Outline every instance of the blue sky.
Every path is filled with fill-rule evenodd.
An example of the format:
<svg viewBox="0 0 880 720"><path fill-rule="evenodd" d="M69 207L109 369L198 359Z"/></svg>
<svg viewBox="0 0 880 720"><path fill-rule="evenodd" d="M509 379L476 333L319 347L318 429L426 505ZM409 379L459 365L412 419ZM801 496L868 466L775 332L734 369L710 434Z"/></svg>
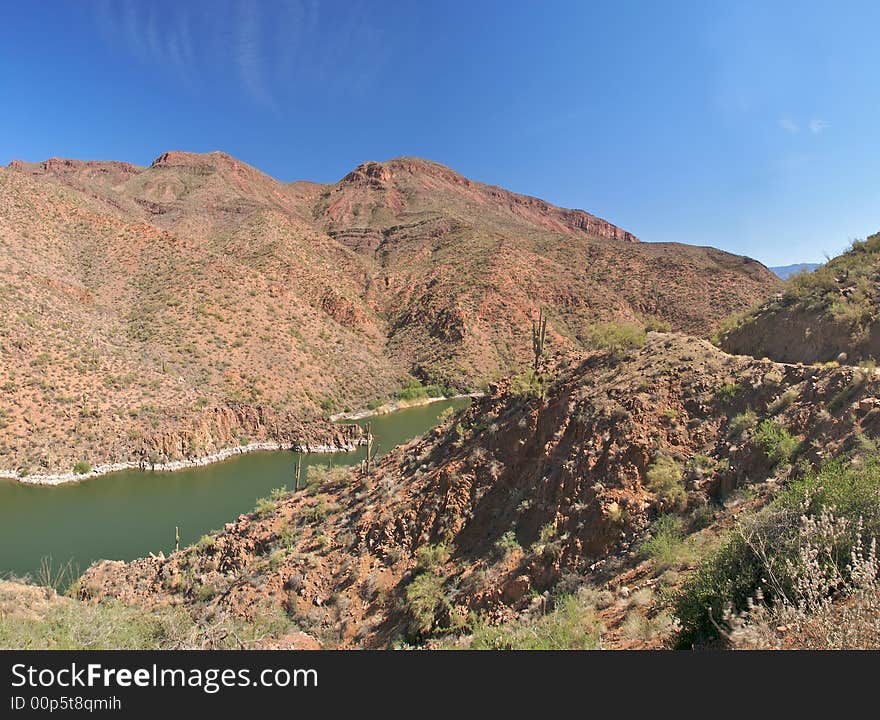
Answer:
<svg viewBox="0 0 880 720"><path fill-rule="evenodd" d="M223 150L279 178L333 181L364 160L415 154L445 163L468 176L600 215L648 240L713 245L773 264L819 260L842 251L849 241L880 230L880 60L875 37L880 21L879 3L693 2L402 2L239 1L181 2L108 0L103 2L4 3L0 35L0 162L64 157L125 160L146 165L166 149Z"/></svg>

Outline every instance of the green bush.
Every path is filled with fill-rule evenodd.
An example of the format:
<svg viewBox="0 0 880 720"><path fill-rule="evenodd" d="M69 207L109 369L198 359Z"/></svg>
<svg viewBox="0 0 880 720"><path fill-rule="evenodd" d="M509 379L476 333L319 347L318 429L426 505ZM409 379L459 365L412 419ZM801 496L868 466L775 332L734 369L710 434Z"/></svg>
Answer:
<svg viewBox="0 0 880 720"><path fill-rule="evenodd" d="M614 355L619 355L628 350L640 347L645 344L646 336L645 329L638 325L627 323L603 323L589 326L584 335L585 343L589 348L607 351Z"/></svg>
<svg viewBox="0 0 880 720"><path fill-rule="evenodd" d="M454 394L454 391L445 386L437 384L423 385L418 379L413 379L407 383L407 385L396 393L397 400L410 400L427 398L432 397L446 397Z"/></svg>
<svg viewBox="0 0 880 720"><path fill-rule="evenodd" d="M790 462L799 447L799 439L792 435L783 427L768 419L761 422L755 430L752 436L753 441L763 449L767 457L774 465Z"/></svg>
<svg viewBox="0 0 880 720"><path fill-rule="evenodd" d="M455 408L450 406L444 409L438 416L437 421L438 425L442 425L446 423L456 412Z"/></svg>
<svg viewBox="0 0 880 720"><path fill-rule="evenodd" d="M407 588L405 595L405 605L409 618L408 628L411 636L420 637L427 635L433 630L439 614L444 609L448 610L451 606L443 588L445 581L444 577L430 573L424 573L417 576Z"/></svg>
<svg viewBox="0 0 880 720"><path fill-rule="evenodd" d="M754 428L758 421L757 416L753 410L748 410L733 417L728 426L729 434L734 437L739 435Z"/></svg>
<svg viewBox="0 0 880 720"><path fill-rule="evenodd" d="M419 547L415 552L416 566L416 571L424 571L433 570L449 561L451 553L449 546L444 543L432 544Z"/></svg>
<svg viewBox="0 0 880 720"><path fill-rule="evenodd" d="M509 391L512 396L527 399L533 399L544 398L546 391L546 386L544 377L531 370L525 372L517 374L511 377Z"/></svg>
<svg viewBox="0 0 880 720"><path fill-rule="evenodd" d="M91 464L85 461L78 461L73 467L73 473L80 475L89 473L92 469Z"/></svg>
<svg viewBox="0 0 880 720"><path fill-rule="evenodd" d="M503 558L511 552L521 547L514 531L506 531L495 544L496 553Z"/></svg>
<svg viewBox="0 0 880 720"><path fill-rule="evenodd" d="M688 560L691 554L686 542L683 519L679 516L668 514L659 517L651 526L650 537L643 541L639 547L639 556L644 559L653 559L660 568L667 568Z"/></svg>
<svg viewBox="0 0 880 720"><path fill-rule="evenodd" d="M258 499L255 506L255 513L260 518L264 518L274 513L277 508L277 501L270 497L264 497Z"/></svg>
<svg viewBox="0 0 880 720"><path fill-rule="evenodd" d="M644 324L644 328L646 332L654 331L655 332L671 332L672 328L671 324L669 322L657 317L649 317Z"/></svg>
<svg viewBox="0 0 880 720"><path fill-rule="evenodd" d="M716 397L721 403L729 404L733 402L742 389L741 385L734 383L726 383L717 388L716 393Z"/></svg>
<svg viewBox="0 0 880 720"><path fill-rule="evenodd" d="M657 498L664 509L669 510L682 510L686 506L687 494L683 479L683 471L681 465L669 456L659 456L648 469L646 475L648 488Z"/></svg>
<svg viewBox="0 0 880 720"><path fill-rule="evenodd" d="M781 593L790 598L802 543L801 530L805 518L816 517L826 508L833 508L835 515L848 521L848 529L844 536L835 540L825 559L844 568L859 537L865 543L880 534L880 461L873 456L856 464L842 459L829 460L817 470L793 482L764 509L745 519L728 536L721 547L702 562L674 599L675 611L681 626L676 645L687 648L714 639L726 604L730 603L734 611L743 611L759 589L771 605Z"/></svg>
<svg viewBox="0 0 880 720"><path fill-rule="evenodd" d="M791 405L799 394L793 389L789 389L776 398L768 407L768 412L774 415L778 414Z"/></svg>
<svg viewBox="0 0 880 720"><path fill-rule="evenodd" d="M503 625L493 626L484 625L475 629L470 644L470 649L481 650L560 650L599 649L603 627L593 607L578 596L568 595L558 599L553 610L546 615L528 616Z"/></svg>

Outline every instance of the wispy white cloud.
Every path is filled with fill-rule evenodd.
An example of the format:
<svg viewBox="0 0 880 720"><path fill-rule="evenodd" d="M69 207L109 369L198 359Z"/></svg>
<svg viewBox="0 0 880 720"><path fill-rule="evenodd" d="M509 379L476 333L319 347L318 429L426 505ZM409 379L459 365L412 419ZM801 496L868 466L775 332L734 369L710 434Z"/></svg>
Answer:
<svg viewBox="0 0 880 720"><path fill-rule="evenodd" d="M825 130L828 126L828 123L821 119L815 118L810 120L808 127L811 133L818 134Z"/></svg>
<svg viewBox="0 0 880 720"><path fill-rule="evenodd" d="M196 60L193 49L193 34L190 14L184 5L174 7L165 15L160 14L156 6L138 3L131 0L116 2L105 1L96 5L97 23L110 42L120 43L141 62L165 65L173 69L178 78L191 83L196 67Z"/></svg>
<svg viewBox="0 0 880 720"><path fill-rule="evenodd" d="M265 104L273 105L272 98L267 88L264 78L264 64L261 27L260 7L259 3L244 2L239 5L239 27L236 45L236 61L241 79L245 88L253 98Z"/></svg>
<svg viewBox="0 0 880 720"><path fill-rule="evenodd" d="M107 43L153 70L161 70L193 88L213 79L223 83L225 88L242 92L252 102L273 110L301 99L303 93L318 91L332 95L368 94L388 58L387 42L375 20L375 8L362 0L341 0L335 3L316 0L279 0L271 4L250 0L213 0L213 4L182 3L171 5L148 4L132 0L101 0L95 4L95 19Z"/></svg>
<svg viewBox="0 0 880 720"><path fill-rule="evenodd" d="M782 117L779 121L779 126L786 132L793 134L800 132L800 126L789 117Z"/></svg>

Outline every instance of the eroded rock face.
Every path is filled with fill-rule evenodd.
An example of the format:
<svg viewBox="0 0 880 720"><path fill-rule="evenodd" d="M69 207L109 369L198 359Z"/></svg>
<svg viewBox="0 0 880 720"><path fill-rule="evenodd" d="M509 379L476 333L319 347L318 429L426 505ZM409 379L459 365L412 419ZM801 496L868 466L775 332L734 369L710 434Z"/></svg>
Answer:
<svg viewBox="0 0 880 720"><path fill-rule="evenodd" d="M348 451L354 449L362 434L361 427L352 424L339 425L318 421L303 423L292 413L280 413L270 408L240 404L230 404L211 408L176 427L152 433L143 438L140 456L147 464L164 463L213 455L221 450L241 444L272 442L293 448L312 449L323 451Z"/></svg>

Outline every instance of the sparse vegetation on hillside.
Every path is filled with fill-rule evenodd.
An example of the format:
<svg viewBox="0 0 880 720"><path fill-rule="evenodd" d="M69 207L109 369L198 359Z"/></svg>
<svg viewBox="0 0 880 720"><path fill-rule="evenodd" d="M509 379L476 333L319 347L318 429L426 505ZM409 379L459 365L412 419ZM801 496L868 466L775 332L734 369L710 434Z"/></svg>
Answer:
<svg viewBox="0 0 880 720"><path fill-rule="evenodd" d="M879 473L875 460L880 378L846 367L798 367L727 355L705 342L676 333L649 333L643 345L617 356L590 352L541 367L550 380L540 401L524 399L514 383L499 381L492 391L427 434L379 459L371 471L311 469L306 492L272 494L260 507L199 545L164 558L146 558L123 565L101 563L87 570L82 583L93 603L116 598L147 605L175 602L197 614L223 611L249 618L257 601L282 611L323 647L591 647L599 641L607 647L659 647L676 637L680 646L711 644L760 589L772 610L778 606L777 586L794 598L802 575L788 569L800 562L802 514L824 527L822 508L834 507L835 557L843 562L861 535L867 556L870 535L880 529ZM822 460L820 452L857 453L852 462L809 470ZM847 387L847 413L817 411ZM726 614L726 600L734 600L733 615ZM718 393L727 384L737 391Z"/></svg>
<svg viewBox="0 0 880 720"><path fill-rule="evenodd" d="M616 356L635 348L641 347L645 341L646 333L643 327L635 324L621 323L601 323L589 326L585 332L585 343L587 347L607 351Z"/></svg>
<svg viewBox="0 0 880 720"><path fill-rule="evenodd" d="M706 333L727 313L747 307L778 283L762 265L707 248L643 243L599 218L472 182L439 164L408 157L360 166L337 183L301 192L223 153L170 152L146 168L117 163L48 160L0 169L0 267L0 309L6 322L0 332L0 471L22 467L67 473L81 457L95 463L182 460L240 440L325 443L329 432L319 418L391 399L408 376L422 379L400 390L403 399L480 387L533 359L528 319L538 298L545 306L538 335L554 352L578 349L580 328L615 318L641 316L644 305L656 306L645 318L650 326ZM601 327L594 340L608 350L634 346L640 333Z"/></svg>
<svg viewBox="0 0 880 720"><path fill-rule="evenodd" d="M854 242L848 250L811 272L804 272L791 276L775 298L746 313L735 315L722 322L716 336L716 344L732 352L745 353L758 357L765 355L781 361L823 362L838 361L852 363L874 358L880 353L877 337L880 300L877 278L880 271L880 233Z"/></svg>
<svg viewBox="0 0 880 720"><path fill-rule="evenodd" d="M687 503L687 494L683 479L683 470L681 464L668 456L659 456L649 468L646 475L648 489L655 494L662 508L666 511L682 511Z"/></svg>
<svg viewBox="0 0 880 720"><path fill-rule="evenodd" d="M469 650L587 650L600 648L603 625L591 603L592 596L586 593L560 597L552 610L546 614L538 614L498 626L479 624L466 646Z"/></svg>
<svg viewBox="0 0 880 720"><path fill-rule="evenodd" d="M812 603L827 599L845 584L854 582L852 562L854 548L867 548L880 533L880 460L862 457L857 462L839 459L826 462L816 471L796 480L765 508L742 520L721 548L705 560L685 585L675 602L675 611L681 623L678 645L688 647L717 638L722 619L729 608L734 614L746 611L759 592L762 602L795 604L812 583L830 575L838 578L834 583L822 585L825 596L812 598Z"/></svg>

